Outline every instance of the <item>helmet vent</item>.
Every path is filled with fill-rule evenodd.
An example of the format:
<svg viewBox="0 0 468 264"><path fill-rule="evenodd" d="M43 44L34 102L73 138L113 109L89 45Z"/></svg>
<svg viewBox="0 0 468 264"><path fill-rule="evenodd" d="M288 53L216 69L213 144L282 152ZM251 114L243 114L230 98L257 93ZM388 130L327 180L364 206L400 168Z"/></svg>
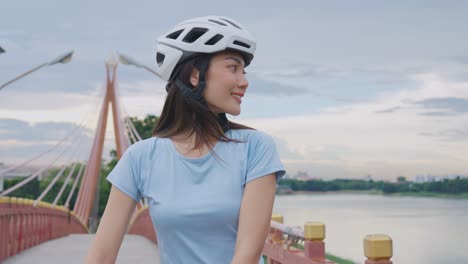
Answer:
<svg viewBox="0 0 468 264"><path fill-rule="evenodd" d="M170 35L165 36L170 39L174 39L174 40L178 38L180 34L185 30L183 29L176 31L172 33L168 34Z"/></svg>
<svg viewBox="0 0 468 264"><path fill-rule="evenodd" d="M232 43L235 45L241 46L249 49L251 46L243 42L236 40Z"/></svg>
<svg viewBox="0 0 468 264"><path fill-rule="evenodd" d="M156 60L159 67L162 65L165 58L165 55L159 52L158 52L156 56Z"/></svg>
<svg viewBox="0 0 468 264"><path fill-rule="evenodd" d="M219 42L219 39L220 41L223 37L223 35L219 34L218 34L214 36L204 44L207 45L214 45Z"/></svg>
<svg viewBox="0 0 468 264"><path fill-rule="evenodd" d="M208 29L206 28L201 28L195 27L190 32L189 31L185 37L184 36L183 42L189 43L193 43L194 42L201 37L204 33L208 31Z"/></svg>
<svg viewBox="0 0 468 264"><path fill-rule="evenodd" d="M242 29L240 27L231 21L223 18L219 18L222 20L226 22L239 29Z"/></svg>
<svg viewBox="0 0 468 264"><path fill-rule="evenodd" d="M221 22L213 19L208 19L208 21L218 24L218 25L227 26L227 24Z"/></svg>

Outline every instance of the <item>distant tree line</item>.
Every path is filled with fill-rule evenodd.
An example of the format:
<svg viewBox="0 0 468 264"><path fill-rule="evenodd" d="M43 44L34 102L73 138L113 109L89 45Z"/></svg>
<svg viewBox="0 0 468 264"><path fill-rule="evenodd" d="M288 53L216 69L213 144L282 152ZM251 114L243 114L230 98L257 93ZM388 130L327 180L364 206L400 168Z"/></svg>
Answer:
<svg viewBox="0 0 468 264"><path fill-rule="evenodd" d="M312 180L304 181L293 179L282 179L279 183L280 186L291 188L294 191L329 191L352 190L379 190L386 194L410 192L424 192L453 194L468 193L468 179L459 177L449 180L420 183L406 181L405 177L398 177L397 182L393 183L381 181L350 179L338 179L330 181L318 180ZM45 190L60 169L51 169L46 174L41 181L35 179L7 196L14 197L22 197L32 199L37 199L44 189ZM110 151L111 160L107 162L103 161L101 166L99 187L99 218L102 214L106 205L111 187L111 184L105 179L117 162L116 150ZM158 118L153 115L148 115L143 119L139 119L135 117L130 118L136 129L143 139L151 137L153 129ZM63 184L65 176L62 176L62 179L58 181L45 197L42 201L52 203ZM70 181L57 205L64 205L74 181ZM4 189L5 190L23 180L25 178L14 178L4 180ZM78 191L76 190L70 201L70 208L73 210ZM64 171L64 175L68 175L69 167ZM73 174L72 179L77 177ZM81 187L79 182L77 188Z"/></svg>
<svg viewBox="0 0 468 264"><path fill-rule="evenodd" d="M36 178L26 184L8 195L10 197L20 197L36 200L50 183L57 174L60 169L50 169L45 174L40 181ZM111 184L105 179L107 176L117 163L117 156L115 150L111 150L111 160L108 162L102 161L99 182L99 210L98 215L101 216L105 208L108 198L110 192ZM70 169L68 167L59 180L53 186L42 200L52 204L63 185L66 177L63 175L68 175ZM74 180L70 180L67 185L60 199L58 200L57 205L64 205L68 197L73 185ZM4 190L5 190L15 185L26 178L18 177L17 178L5 179L4 184ZM82 175L79 183L78 183L70 201L69 209L73 209L75 204L83 175ZM77 167L70 179L76 179L78 170Z"/></svg>
<svg viewBox="0 0 468 264"><path fill-rule="evenodd" d="M381 181L350 179L337 179L329 181L326 181L318 179L304 181L293 179L281 179L278 184L281 186L288 186L294 191L329 191L352 190L379 190L386 194L396 193L425 192L452 194L468 193L468 179L459 176L454 179L445 179L441 181L437 181L418 183L408 181L403 177L399 177L396 183Z"/></svg>
<svg viewBox="0 0 468 264"><path fill-rule="evenodd" d="M36 200L41 194L48 186L53 179L53 178L60 170L55 168L47 171L42 177L40 181L36 178L27 183L18 189L7 195L10 197L18 197ZM56 197L63 185L65 176L69 174L70 168L67 168L61 177L48 192L42 200L43 202L53 203ZM74 180L70 180L60 198L57 202L57 205L64 205L72 188L73 182ZM26 179L23 177L15 177L17 178L4 179L4 191L15 185ZM77 189L75 192L70 201L71 208L73 208L77 195ZM76 170L75 168L74 175L71 176L72 179L76 178L76 175L79 167L78 165ZM79 185L75 188L79 189Z"/></svg>

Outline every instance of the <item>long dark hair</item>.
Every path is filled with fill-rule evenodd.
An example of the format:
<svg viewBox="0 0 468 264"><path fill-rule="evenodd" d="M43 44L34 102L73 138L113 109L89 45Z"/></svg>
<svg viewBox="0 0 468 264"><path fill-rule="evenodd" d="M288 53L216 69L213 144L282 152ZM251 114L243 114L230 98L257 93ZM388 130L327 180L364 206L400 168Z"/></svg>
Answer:
<svg viewBox="0 0 468 264"><path fill-rule="evenodd" d="M209 54L204 54L195 57L182 64L176 72L175 77L170 80L167 84L168 95L167 95L161 115L153 130L153 136L157 137L168 138L181 133L189 133L187 137L192 136L195 132L195 144L192 150L194 150L206 144L211 151L214 145L213 142L221 141L226 142L244 142L226 137L215 113L211 112L207 107L192 99L184 97L174 80L178 77L187 87L193 87L190 82L191 74L194 68L200 71L202 63L207 63L209 68L209 63L213 55ZM244 125L228 121L229 129L254 129Z"/></svg>

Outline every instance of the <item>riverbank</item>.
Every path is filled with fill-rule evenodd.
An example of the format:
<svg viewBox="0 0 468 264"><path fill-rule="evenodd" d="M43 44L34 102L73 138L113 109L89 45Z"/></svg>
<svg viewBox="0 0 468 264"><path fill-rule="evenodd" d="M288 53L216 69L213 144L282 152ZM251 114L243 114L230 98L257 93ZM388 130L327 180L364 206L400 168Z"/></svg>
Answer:
<svg viewBox="0 0 468 264"><path fill-rule="evenodd" d="M464 240L468 230L468 199L413 198L384 195L372 195L363 193L335 192L335 194L318 193L289 195L280 195L276 197L273 212L283 216L284 225L303 228L304 224L311 221L324 223L326 231L325 246L328 253L359 263L365 263L363 241L366 236L372 234L385 234L391 237L393 241L393 263L422 263L429 264L452 263L465 263L468 256ZM437 238L438 243L434 243L433 237ZM440 252L450 252L450 254L440 254Z"/></svg>
<svg viewBox="0 0 468 264"><path fill-rule="evenodd" d="M468 199L468 193L453 194L449 194L429 192L406 192L386 194L379 190L342 190L338 191L328 191L324 192L318 191L296 191L289 194L277 194L283 196L283 195L306 194L359 194L388 196L391 197L393 196L398 197L422 197L431 198L454 199Z"/></svg>

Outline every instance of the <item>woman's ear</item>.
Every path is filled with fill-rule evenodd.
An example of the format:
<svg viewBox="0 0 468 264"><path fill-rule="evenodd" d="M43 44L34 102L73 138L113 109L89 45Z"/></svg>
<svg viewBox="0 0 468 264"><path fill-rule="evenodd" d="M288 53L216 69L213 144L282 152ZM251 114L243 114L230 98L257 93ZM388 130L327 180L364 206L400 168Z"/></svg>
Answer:
<svg viewBox="0 0 468 264"><path fill-rule="evenodd" d="M195 67L192 71L190 78L190 82L193 87L197 87L199 82L199 69L198 71Z"/></svg>

